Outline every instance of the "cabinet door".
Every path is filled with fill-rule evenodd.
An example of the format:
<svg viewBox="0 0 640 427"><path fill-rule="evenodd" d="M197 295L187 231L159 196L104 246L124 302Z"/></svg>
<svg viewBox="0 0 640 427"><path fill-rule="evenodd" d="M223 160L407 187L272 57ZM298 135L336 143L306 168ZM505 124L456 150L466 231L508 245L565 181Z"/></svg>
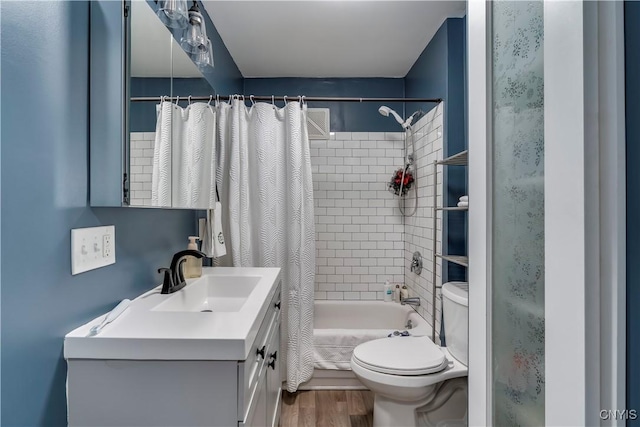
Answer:
<svg viewBox="0 0 640 427"><path fill-rule="evenodd" d="M280 411L282 384L280 369L280 326L278 321L273 329L269 345L270 350L269 355L266 375L267 379L267 425L274 427L278 426Z"/></svg>
<svg viewBox="0 0 640 427"><path fill-rule="evenodd" d="M264 367L252 398L247 416L245 420L238 423L239 427L263 427L267 426L267 376Z"/></svg>

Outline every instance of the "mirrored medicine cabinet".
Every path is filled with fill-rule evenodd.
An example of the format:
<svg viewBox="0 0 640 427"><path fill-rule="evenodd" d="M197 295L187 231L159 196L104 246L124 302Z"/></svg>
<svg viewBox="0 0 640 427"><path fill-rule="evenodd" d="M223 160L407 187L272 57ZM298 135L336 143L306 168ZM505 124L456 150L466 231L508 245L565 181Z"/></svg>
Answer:
<svg viewBox="0 0 640 427"><path fill-rule="evenodd" d="M155 137L158 113L162 99L180 96L179 104L185 111L189 101L185 95L200 96L215 96L215 91L210 82L213 68L195 64L193 55L187 54L178 44L183 30L167 28L156 14L158 6L154 1L128 1L91 1L90 81L90 204L94 207L143 207L205 209L209 207L178 203L176 195L171 194L160 203L152 198L152 178L154 171ZM156 163L156 173L172 174L174 156L173 152L168 162ZM171 151L180 145L173 132L169 132ZM200 7L201 13L206 14L204 8Z"/></svg>

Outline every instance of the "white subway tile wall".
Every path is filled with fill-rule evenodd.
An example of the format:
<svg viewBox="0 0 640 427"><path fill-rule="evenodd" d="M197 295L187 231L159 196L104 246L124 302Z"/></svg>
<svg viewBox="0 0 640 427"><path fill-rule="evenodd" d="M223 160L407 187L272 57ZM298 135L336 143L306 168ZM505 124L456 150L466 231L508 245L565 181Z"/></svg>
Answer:
<svg viewBox="0 0 640 427"><path fill-rule="evenodd" d="M418 200L418 207L415 215L404 218L404 280L408 288L410 296L417 296L421 298L421 306L417 308L418 313L431 324L433 306L432 301L432 273L434 268L433 255L434 248L433 235L433 213L434 203L433 196L434 170L433 161L442 159L443 153L443 104L441 103L418 121L413 127L415 134L415 159L414 168L417 167ZM423 258L423 269L420 276L409 270L414 251L419 251ZM442 246L442 212L438 211L436 218L436 251L440 254ZM438 185L436 190L438 207L442 204L443 174L443 166L437 166L437 173ZM436 308L436 334L440 329L441 302L440 291L438 288ZM442 285L442 260L438 258L435 265L436 275L436 285ZM407 198L407 214L412 211L414 194L410 194Z"/></svg>
<svg viewBox="0 0 640 427"><path fill-rule="evenodd" d="M154 147L155 139L155 132L130 132L130 205L135 206L151 206L151 191Z"/></svg>
<svg viewBox="0 0 640 427"><path fill-rule="evenodd" d="M394 171L402 166L404 137L402 132L337 132L328 140L310 140L314 191L317 257L315 299L371 300L383 298L383 286L387 279L393 282L403 282L404 227L397 200L388 190L387 185Z"/></svg>

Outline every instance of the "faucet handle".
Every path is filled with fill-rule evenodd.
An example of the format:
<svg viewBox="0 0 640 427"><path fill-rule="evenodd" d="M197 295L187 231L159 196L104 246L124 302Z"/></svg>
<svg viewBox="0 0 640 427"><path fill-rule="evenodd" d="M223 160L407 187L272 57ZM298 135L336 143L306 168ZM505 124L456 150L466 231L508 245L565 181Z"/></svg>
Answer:
<svg viewBox="0 0 640 427"><path fill-rule="evenodd" d="M170 293L174 285L172 277L172 272L170 268L159 268L157 273L164 273L163 287L161 292L162 294L166 294Z"/></svg>

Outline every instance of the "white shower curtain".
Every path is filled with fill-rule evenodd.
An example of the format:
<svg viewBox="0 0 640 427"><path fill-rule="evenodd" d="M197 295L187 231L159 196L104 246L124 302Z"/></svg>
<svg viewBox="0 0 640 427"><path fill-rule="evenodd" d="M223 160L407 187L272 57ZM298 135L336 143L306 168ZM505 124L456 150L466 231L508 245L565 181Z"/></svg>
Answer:
<svg viewBox="0 0 640 427"><path fill-rule="evenodd" d="M227 241L229 241L234 266L281 267L282 297L281 354L285 355L287 389L291 392L297 390L298 385L310 379L313 371L313 310L315 267L315 236L312 177L308 136L306 122L306 107L294 102L281 109L266 103L257 103L248 110L242 101L235 99L231 104L223 103L218 108L218 163L217 178L228 227Z"/></svg>
<svg viewBox="0 0 640 427"><path fill-rule="evenodd" d="M213 107L206 103L194 103L185 108L166 101L160 104L156 128L152 181L152 206L208 209L215 207L216 197L215 187L216 177L216 114Z"/></svg>

